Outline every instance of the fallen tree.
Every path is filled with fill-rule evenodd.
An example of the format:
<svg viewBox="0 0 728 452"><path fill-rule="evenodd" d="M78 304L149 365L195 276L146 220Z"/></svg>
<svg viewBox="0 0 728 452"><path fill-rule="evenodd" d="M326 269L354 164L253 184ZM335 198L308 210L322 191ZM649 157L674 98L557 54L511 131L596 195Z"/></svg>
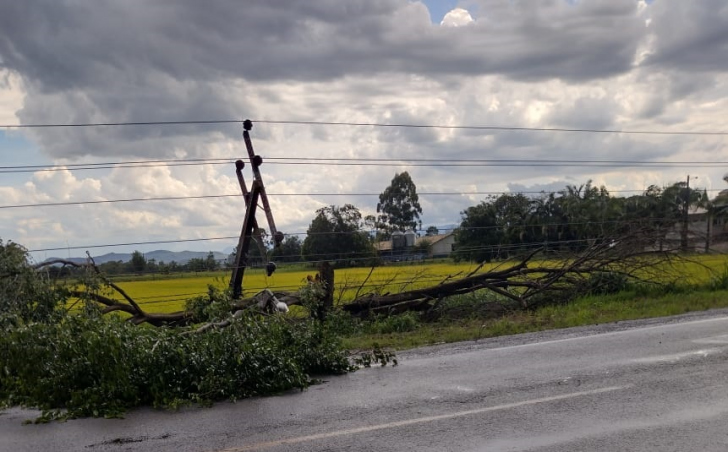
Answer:
<svg viewBox="0 0 728 452"><path fill-rule="evenodd" d="M397 314L407 311L431 312L444 298L484 290L491 291L522 309L530 309L545 303L563 301L591 291L597 291L618 279L624 281L639 281L649 284L669 283L681 277L674 263L686 260L672 250L651 249L649 244L654 242L646 230L634 230L617 238L605 238L596 240L582 252L560 254L540 248L530 250L518 261L505 263L485 271L482 264L466 275L450 275L429 286L391 293L381 293L391 281L369 286L369 290L364 290L374 269L361 284L350 286L344 283L338 288L341 295L349 289L356 289L354 298L348 301L340 300L339 305L343 311L357 317ZM129 322L136 324L186 326L206 320L194 308L172 313L148 313L117 285L101 274L90 256L86 265L58 259L42 263L36 269L51 265L66 265L87 268L111 290L119 294L124 300L119 300L87 288L71 291L73 296L102 305L102 313L121 312L129 314ZM222 308L232 313L253 308L265 311L276 311L275 306L306 305L313 317L324 319L326 311L333 307L333 270L325 263L316 278L311 278L303 288L295 292L276 292L264 291L252 297L235 300L227 298ZM218 302L225 297L219 291L197 301L203 304ZM413 286L420 285L421 274L415 275L409 283Z"/></svg>
<svg viewBox="0 0 728 452"><path fill-rule="evenodd" d="M599 291L617 279L625 281L639 281L649 284L669 283L671 278L678 278L675 263L684 259L671 251L644 251L641 238L637 240L622 239L619 243L611 240L597 241L586 250L575 255L543 255L544 249L533 250L516 263L504 264L489 271L481 272L482 265L460 279L449 277L435 285L399 293L381 295L374 293L361 296L342 306L343 310L357 316L397 314L408 310L431 311L443 298L485 290L498 294L523 309L533 308L547 302L564 301L591 291Z"/></svg>

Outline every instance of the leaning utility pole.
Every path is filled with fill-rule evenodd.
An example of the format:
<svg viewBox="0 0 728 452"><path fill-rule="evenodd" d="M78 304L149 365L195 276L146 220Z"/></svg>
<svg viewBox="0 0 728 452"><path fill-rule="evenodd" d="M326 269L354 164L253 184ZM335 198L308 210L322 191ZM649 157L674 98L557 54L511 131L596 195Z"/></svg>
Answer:
<svg viewBox="0 0 728 452"><path fill-rule="evenodd" d="M262 200L263 206L273 239L276 247L280 246L284 237L283 233L277 230L273 218L272 211L269 204L259 168L263 161L261 157L255 154L249 132L253 127L252 121L246 119L243 124L244 128L243 136L249 157L254 176L250 191L248 191L242 172L245 164L241 159L235 162L237 178L245 201L246 211L234 261L230 283L233 298L238 299L242 294L242 283L247 261L251 238L256 236L256 241L266 264L268 275L272 274L276 267L274 263L267 261L267 251L262 241L262 234L259 228L255 215L258 205L258 201Z"/></svg>

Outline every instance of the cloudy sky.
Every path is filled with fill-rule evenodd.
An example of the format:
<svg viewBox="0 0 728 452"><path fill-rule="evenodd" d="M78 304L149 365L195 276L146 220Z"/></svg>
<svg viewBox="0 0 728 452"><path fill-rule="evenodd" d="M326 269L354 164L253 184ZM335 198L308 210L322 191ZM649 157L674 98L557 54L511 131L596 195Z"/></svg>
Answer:
<svg viewBox="0 0 728 452"><path fill-rule="evenodd" d="M653 184L666 185L691 176L691 183L715 191L726 188L727 137L721 135L643 134L279 124L262 121L303 121L681 132L723 132L728 105L728 4L723 0L424 0L248 0L164 0L154 1L0 0L0 125L254 119L253 144L266 161L261 168L279 229L292 233L304 232L318 207L351 203L373 214L378 197L397 172L409 171L420 193L451 193L447 195L421 195L424 227L456 224L461 210L484 199L483 192L551 190L592 180L616 193L629 194ZM239 192L232 164L174 166L169 164L132 168L70 169L94 163L182 159L232 159L245 155L241 124L218 124L0 129L0 239L17 241L32 250L66 249L34 252L35 257L81 255L92 245L237 236L245 210L239 197L35 207L7 207L43 203L234 194ZM92 248L93 254L159 249L223 250L236 240L209 241ZM391 159L396 161L373 165L293 165L285 158ZM434 159L455 165L460 160L509 159L517 162L509 166L414 166L412 159ZM552 161L717 162L674 166L556 164Z"/></svg>

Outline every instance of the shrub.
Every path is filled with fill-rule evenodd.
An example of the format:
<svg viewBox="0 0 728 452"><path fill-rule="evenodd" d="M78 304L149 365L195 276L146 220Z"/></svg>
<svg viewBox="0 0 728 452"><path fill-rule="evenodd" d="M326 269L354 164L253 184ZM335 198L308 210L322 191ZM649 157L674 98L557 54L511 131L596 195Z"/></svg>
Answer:
<svg viewBox="0 0 728 452"><path fill-rule="evenodd" d="M54 287L49 278L37 272L29 265L27 252L25 248L12 242L3 243L0 239L0 329L14 323L16 325L24 322L48 320L59 313L67 298L65 292L60 288Z"/></svg>
<svg viewBox="0 0 728 452"><path fill-rule="evenodd" d="M400 333L412 331L418 328L420 323L419 314L409 311L401 314L375 318L365 327L368 332L375 334L385 334Z"/></svg>
<svg viewBox="0 0 728 452"><path fill-rule="evenodd" d="M724 265L724 266L721 272L713 276L710 281L709 286L712 290L728 290L728 265Z"/></svg>
<svg viewBox="0 0 728 452"><path fill-rule="evenodd" d="M487 319L499 317L506 313L520 308L520 306L516 306L514 301L489 290L481 290L471 293L452 296L445 298L439 303L435 307L429 315L430 319L444 321L464 319Z"/></svg>
<svg viewBox="0 0 728 452"><path fill-rule="evenodd" d="M12 328L0 338L0 400L6 405L20 405L37 407L44 411L41 420L87 416L119 416L129 408L144 404L160 407L174 407L187 403L200 403L277 393L295 388L302 389L310 385L310 374L337 374L354 370L335 337L320 323L310 320L290 322L280 316L264 317L250 312L235 321L228 328L187 335L172 329L135 326L116 317L68 315L59 322L47 323L36 322Z"/></svg>
<svg viewBox="0 0 728 452"><path fill-rule="evenodd" d="M604 271L599 271L590 274L586 284L586 288L585 292L592 295L604 295L617 293L629 289L629 280L627 276L621 273Z"/></svg>

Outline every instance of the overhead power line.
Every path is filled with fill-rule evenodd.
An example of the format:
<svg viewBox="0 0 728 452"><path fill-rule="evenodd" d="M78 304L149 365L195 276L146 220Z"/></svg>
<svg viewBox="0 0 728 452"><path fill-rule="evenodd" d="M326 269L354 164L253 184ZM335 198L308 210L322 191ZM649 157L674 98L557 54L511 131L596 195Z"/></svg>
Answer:
<svg viewBox="0 0 728 452"><path fill-rule="evenodd" d="M284 120L264 120L251 120L259 124L330 126L371 127L388 128L439 129L450 130L512 131L575 133L627 134L662 135L727 136L728 132L720 131L686 131L652 130L606 129L578 128L544 127L503 126L495 125L452 125L430 124L394 123L360 122L321 121ZM76 128L102 127L139 126L209 125L235 124L244 122L239 119L221 119L217 120L198 120L101 122L75 123L50 123L20 124L16 125L8 124L0 125L0 128L9 129Z"/></svg>
<svg viewBox="0 0 728 452"><path fill-rule="evenodd" d="M0 166L0 174L15 173L57 172L62 171L99 170L105 169L126 168L170 167L185 166L216 165L221 165L233 163L235 159L228 158L224 159L197 159L175 160L154 160L144 161L97 163L72 164L58 165L29 165L7 166Z"/></svg>
<svg viewBox="0 0 728 452"><path fill-rule="evenodd" d="M231 157L229 158L200 158L178 159L165 159L143 160L122 161L112 162L81 163L73 164L73 163L57 165L27 165L5 166L0 166L0 169L47 168L60 168L84 166L130 165L137 164L143 164L158 163L162 164L177 163L197 163L220 162L231 162L235 159Z"/></svg>
<svg viewBox="0 0 728 452"><path fill-rule="evenodd" d="M98 122L76 123L46 123L24 124L12 125L6 124L0 125L0 128L12 129L10 128L21 129L46 128L77 128L100 127L133 126L151 126L158 125L162 126L181 125L210 125L243 123L243 120L219 119L221 120L191 120L169 121L138 121L116 122Z"/></svg>
<svg viewBox="0 0 728 452"><path fill-rule="evenodd" d="M235 194L206 195L192 196L176 196L145 198L135 198L104 200L86 201L76 201L26 204L6 205L0 206L0 209L44 207L51 207L81 205L105 204L139 202L156 201L167 201L190 200L242 197L241 193ZM544 191L524 191L520 192L486 191L472 191L470 192L418 192L418 196L473 196L509 194L537 194L547 193ZM277 196L281 197L292 196L317 196L321 197L326 196L379 196L381 193L268 193L269 196ZM608 192L610 193L640 193L646 191L643 189L633 189L631 190L614 190ZM720 189L705 189L706 192L722 191Z"/></svg>
<svg viewBox="0 0 728 452"><path fill-rule="evenodd" d="M390 124L367 122L338 122L316 121L296 121L254 120L253 123L282 124L310 125L347 126L358 126L401 128L413 128L434 129L457 130L525 131L534 132L565 132L588 133L625 134L677 135L714 135L723 136L728 135L728 132L718 131L679 131L657 130L631 130L609 129L573 128L560 128L508 126L480 125L444 125L422 124L394 123Z"/></svg>
<svg viewBox="0 0 728 452"><path fill-rule="evenodd" d="M123 246L132 246L166 244L210 241L225 240L237 240L240 236L221 236L219 237L212 237L189 239L175 239L97 244L87 245L64 246L34 249L29 250L29 252L39 252L107 248ZM525 228L590 225L617 225L622 224L626 225L639 223L639 220L630 219L626 220L585 221L577 222L528 223L521 225ZM303 232L286 232L285 235L290 236L323 235L327 236L342 235L351 235L371 232L364 230L359 231L343 232L315 232L311 233ZM439 227L438 231L450 232L458 229L465 230L489 230L502 229L502 226L495 225L489 226L478 226L464 227L458 226L447 228ZM645 218L641 220L647 222L654 221L679 221L672 218ZM278 255L277 258L294 257L290 255ZM426 229L421 229L416 232L424 232ZM428 236L420 236L425 238Z"/></svg>
<svg viewBox="0 0 728 452"><path fill-rule="evenodd" d="M454 159L402 158L329 158L307 157L267 157L263 160L268 164L289 165L342 166L411 166L444 167L500 166L507 167L538 166L616 167L632 166L643 167L705 167L728 166L728 161L651 161L629 160L584 160L562 159ZM0 173L17 173L92 170L123 168L165 167L231 164L237 159L231 158L150 160L49 165L32 165L0 166Z"/></svg>
<svg viewBox="0 0 728 452"><path fill-rule="evenodd" d="M397 161L377 162L319 162L297 161L272 161L267 164L280 165L340 166L349 166L362 167L366 166L381 167L433 167L454 168L461 167L465 168L478 167L573 167L584 168L588 167L605 168L622 168L627 167L650 168L688 168L721 167L728 166L728 162L648 162L626 161L606 161L528 160L477 161L441 159L439 161L419 162L407 159Z"/></svg>
<svg viewBox="0 0 728 452"><path fill-rule="evenodd" d="M182 200L205 199L223 198L232 197L242 197L242 194L226 194L222 195L211 195L189 196L174 196L166 197L144 198L132 198L124 199L104 200L88 201L66 202L48 203L26 204L0 206L0 209L18 208L39 207L67 206L78 205L108 204L113 203L143 202L148 201L163 201Z"/></svg>

